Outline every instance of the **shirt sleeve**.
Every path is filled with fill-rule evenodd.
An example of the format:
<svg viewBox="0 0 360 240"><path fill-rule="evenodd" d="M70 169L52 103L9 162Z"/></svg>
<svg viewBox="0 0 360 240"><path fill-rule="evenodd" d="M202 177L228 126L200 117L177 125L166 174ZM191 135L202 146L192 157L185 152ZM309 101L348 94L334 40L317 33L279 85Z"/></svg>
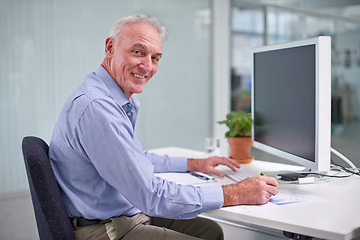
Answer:
<svg viewBox="0 0 360 240"><path fill-rule="evenodd" d="M132 204L146 214L152 216L157 216L169 218L194 218L199 214L207 210L220 208L223 204L223 195L221 187L200 187L185 185L181 185L165 180L154 175L155 170L169 170L185 171L184 158L175 158L170 160L168 156L162 157L152 154L144 153L135 139L133 128L124 111L114 102L107 100L95 100L86 108L75 129L78 143L88 157L90 162L109 187L113 188Z"/></svg>
<svg viewBox="0 0 360 240"><path fill-rule="evenodd" d="M187 158L179 157L170 157L167 155L158 155L153 153L145 152L145 155L148 160L151 161L154 166L155 170L155 172L187 172Z"/></svg>

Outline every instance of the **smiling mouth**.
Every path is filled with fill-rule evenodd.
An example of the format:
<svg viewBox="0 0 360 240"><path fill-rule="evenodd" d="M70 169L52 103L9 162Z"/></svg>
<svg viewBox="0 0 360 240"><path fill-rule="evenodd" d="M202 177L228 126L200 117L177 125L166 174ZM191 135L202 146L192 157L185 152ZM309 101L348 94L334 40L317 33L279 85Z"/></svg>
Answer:
<svg viewBox="0 0 360 240"><path fill-rule="evenodd" d="M147 77L145 76L143 76L135 73L131 73L132 75L138 78L143 79Z"/></svg>

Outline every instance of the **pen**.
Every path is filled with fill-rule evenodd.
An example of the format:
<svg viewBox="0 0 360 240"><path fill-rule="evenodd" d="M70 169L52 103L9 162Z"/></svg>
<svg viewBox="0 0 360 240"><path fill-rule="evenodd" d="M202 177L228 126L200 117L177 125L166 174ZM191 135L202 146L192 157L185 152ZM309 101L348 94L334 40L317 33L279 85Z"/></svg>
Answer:
<svg viewBox="0 0 360 240"><path fill-rule="evenodd" d="M205 176L205 175L200 173L194 172L190 172L191 175L196 177L202 180L214 180L214 178L212 177Z"/></svg>

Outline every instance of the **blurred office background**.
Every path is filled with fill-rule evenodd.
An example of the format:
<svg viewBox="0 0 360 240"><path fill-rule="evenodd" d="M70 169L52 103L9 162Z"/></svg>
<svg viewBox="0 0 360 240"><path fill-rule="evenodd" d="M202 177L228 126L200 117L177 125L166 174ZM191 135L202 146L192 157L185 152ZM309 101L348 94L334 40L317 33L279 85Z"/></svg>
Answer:
<svg viewBox="0 0 360 240"><path fill-rule="evenodd" d="M96 70L104 56L104 42L114 22L120 18L131 14L142 13L154 16L169 29L169 38L163 45L163 56L157 73L138 97L141 102L141 110L137 125L137 133L145 149L173 146L203 150L205 137L214 136L222 138L226 129L215 122L224 119L228 111L238 109L249 110L251 83L251 49L258 46L327 35L332 36L332 145L359 166L360 114L360 0L207 0L135 0L131 1L113 0L97 1L93 0L63 1L47 0L0 0L0 153L0 216L5 212L1 202L28 191L28 186L21 149L21 141L24 136L33 135L40 137L49 143L54 125L66 99L83 81L87 74ZM254 157L269 159L274 158L253 149Z"/></svg>

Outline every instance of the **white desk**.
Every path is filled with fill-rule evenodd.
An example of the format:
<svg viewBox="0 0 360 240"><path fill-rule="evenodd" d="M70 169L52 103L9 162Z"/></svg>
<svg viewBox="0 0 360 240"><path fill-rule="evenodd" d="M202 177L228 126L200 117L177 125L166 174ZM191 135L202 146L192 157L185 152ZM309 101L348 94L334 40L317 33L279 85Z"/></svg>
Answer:
<svg viewBox="0 0 360 240"><path fill-rule="evenodd" d="M279 184L278 190L294 188L307 192L326 200L324 203L293 207L288 207L271 210L247 213L234 213L221 209L209 211L201 215L222 222L229 222L235 225L243 225L258 228L256 227L291 232L322 239L345 240L349 239L360 238L360 177L354 176L341 180L332 180L328 182L302 185L294 184ZM201 158L204 156L202 152L179 148L170 147L168 148L155 149L150 151L159 154L167 154L170 156L180 156L196 158ZM230 180L225 178L219 180L217 184L226 184Z"/></svg>

